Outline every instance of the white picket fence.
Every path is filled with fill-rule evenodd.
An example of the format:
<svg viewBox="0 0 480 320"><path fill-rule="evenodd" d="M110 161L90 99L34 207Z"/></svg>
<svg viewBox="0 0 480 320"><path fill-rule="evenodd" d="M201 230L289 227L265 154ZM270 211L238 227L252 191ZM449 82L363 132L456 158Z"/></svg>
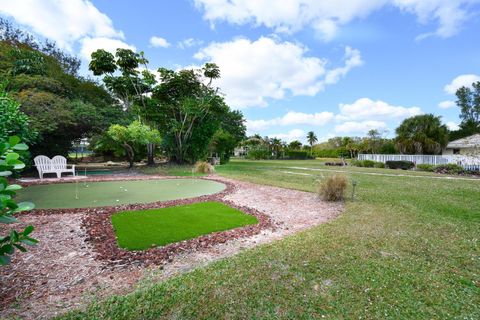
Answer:
<svg viewBox="0 0 480 320"><path fill-rule="evenodd" d="M416 164L428 164L435 165L452 163L457 164L461 166L467 170L480 170L480 157L476 157L461 155L412 155L390 154L358 154L357 160L370 160L378 162L395 161L410 161Z"/></svg>

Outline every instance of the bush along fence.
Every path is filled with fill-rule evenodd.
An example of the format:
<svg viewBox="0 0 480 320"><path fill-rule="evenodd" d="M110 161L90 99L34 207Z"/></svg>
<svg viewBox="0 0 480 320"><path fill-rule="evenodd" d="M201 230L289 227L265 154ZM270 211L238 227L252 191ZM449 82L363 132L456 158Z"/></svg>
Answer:
<svg viewBox="0 0 480 320"><path fill-rule="evenodd" d="M440 165L455 164L460 166L464 169L470 171L480 171L480 156L477 157L464 155L411 155L389 154L358 154L357 160L362 161L367 160L377 162L386 163L392 161L407 161L412 162L416 165Z"/></svg>

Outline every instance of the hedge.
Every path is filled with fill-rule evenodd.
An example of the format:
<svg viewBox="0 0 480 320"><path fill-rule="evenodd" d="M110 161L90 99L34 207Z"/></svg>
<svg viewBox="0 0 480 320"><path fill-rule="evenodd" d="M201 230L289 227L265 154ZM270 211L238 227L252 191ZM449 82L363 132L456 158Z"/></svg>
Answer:
<svg viewBox="0 0 480 320"><path fill-rule="evenodd" d="M415 166L414 162L410 161L386 161L385 166L387 167L385 168L395 169L399 169L406 170L414 168Z"/></svg>
<svg viewBox="0 0 480 320"><path fill-rule="evenodd" d="M350 156L349 152L345 149L341 148L337 149L317 150L314 149L313 152L314 156L320 158L335 158L346 157L350 157Z"/></svg>
<svg viewBox="0 0 480 320"><path fill-rule="evenodd" d="M352 165L359 167L379 168L383 168L385 167L384 163L380 162L376 162L371 160L352 160Z"/></svg>
<svg viewBox="0 0 480 320"><path fill-rule="evenodd" d="M301 150L288 150L287 153L288 158L291 159L297 159L301 160L311 158L310 153L309 151Z"/></svg>

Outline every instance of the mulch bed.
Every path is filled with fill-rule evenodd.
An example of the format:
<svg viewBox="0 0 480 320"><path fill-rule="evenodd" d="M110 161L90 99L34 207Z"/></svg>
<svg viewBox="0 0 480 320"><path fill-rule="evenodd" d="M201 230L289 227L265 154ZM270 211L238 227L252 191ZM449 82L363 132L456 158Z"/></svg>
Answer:
<svg viewBox="0 0 480 320"><path fill-rule="evenodd" d="M111 267L133 264L144 265L162 265L173 260L174 256L183 252L193 251L223 243L233 239L255 235L266 229L275 230L275 226L270 217L262 212L248 207L240 206L232 202L223 199L225 195L232 193L236 189L232 183L221 181L226 185L226 189L219 193L215 194L186 199L181 199L142 204L130 204L115 206L88 208L54 209L36 209L23 214L44 216L58 214L83 213L82 226L88 235L86 241L91 243L96 253L95 258L101 260ZM258 224L250 225L229 230L207 234L199 237L141 251L130 251L118 247L116 236L111 223L111 216L118 212L124 211L163 208L180 205L189 204L207 201L217 201L222 202L247 214L254 215L258 220ZM87 178L81 181L93 182L125 180L142 180L165 179L166 177L151 176L107 177ZM25 185L59 183L54 181L32 182ZM60 183L73 183L73 180L61 180ZM178 177L178 179L188 178L190 177ZM168 177L173 180L177 177Z"/></svg>

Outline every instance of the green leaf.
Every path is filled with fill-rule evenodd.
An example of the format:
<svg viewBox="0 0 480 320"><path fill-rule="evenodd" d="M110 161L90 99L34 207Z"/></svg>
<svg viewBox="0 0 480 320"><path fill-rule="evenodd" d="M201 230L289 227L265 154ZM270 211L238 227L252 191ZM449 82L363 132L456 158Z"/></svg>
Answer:
<svg viewBox="0 0 480 320"><path fill-rule="evenodd" d="M13 211L16 212L26 211L34 209L35 205L33 203L29 202L20 202L19 204L18 202L18 207Z"/></svg>
<svg viewBox="0 0 480 320"><path fill-rule="evenodd" d="M32 239L23 239L21 240L20 241L20 242L26 245L31 246L35 246L38 242L38 240Z"/></svg>
<svg viewBox="0 0 480 320"><path fill-rule="evenodd" d="M8 164L11 161L19 159L19 154L17 153L11 152L13 153L8 153L5 158Z"/></svg>
<svg viewBox="0 0 480 320"><path fill-rule="evenodd" d="M12 167L16 170L22 169L26 166L25 165L22 161L18 160L10 160L6 162L9 164L7 165L14 166Z"/></svg>
<svg viewBox="0 0 480 320"><path fill-rule="evenodd" d="M10 237L12 242L18 242L19 240L19 235L17 231L15 230L11 230L10 233Z"/></svg>
<svg viewBox="0 0 480 320"><path fill-rule="evenodd" d="M2 190L4 191L0 191L0 193L5 195L14 196L15 194L15 192L10 190Z"/></svg>
<svg viewBox="0 0 480 320"><path fill-rule="evenodd" d="M8 224L11 223L17 222L17 219L11 216L2 215L1 217L0 215L0 223Z"/></svg>
<svg viewBox="0 0 480 320"><path fill-rule="evenodd" d="M27 250L26 248L22 246L17 243L13 244L13 245L22 252L26 252Z"/></svg>
<svg viewBox="0 0 480 320"><path fill-rule="evenodd" d="M20 143L16 145L13 148L14 150L19 151L25 151L29 149L28 145L27 145L23 143Z"/></svg>
<svg viewBox="0 0 480 320"><path fill-rule="evenodd" d="M4 202L5 206L13 210L17 209L19 206L16 202L10 199L9 199Z"/></svg>
<svg viewBox="0 0 480 320"><path fill-rule="evenodd" d="M8 171L0 171L0 177L8 176L12 175L12 172L7 170Z"/></svg>
<svg viewBox="0 0 480 320"><path fill-rule="evenodd" d="M13 254L14 252L14 248L11 244L7 244L0 247L0 255L2 255L6 253L7 254Z"/></svg>
<svg viewBox="0 0 480 320"><path fill-rule="evenodd" d="M21 140L18 136L11 136L8 141L11 147L12 145L12 147L18 144Z"/></svg>
<svg viewBox="0 0 480 320"><path fill-rule="evenodd" d="M9 256L4 255L0 255L0 265L6 265L10 264L11 260Z"/></svg>
<svg viewBox="0 0 480 320"><path fill-rule="evenodd" d="M6 190L10 191L14 191L22 189L22 186L21 186L17 184L13 184L8 186L7 185ZM1 190L1 186L0 188Z"/></svg>
<svg viewBox="0 0 480 320"><path fill-rule="evenodd" d="M23 234L24 236L28 236L34 229L35 228L31 225L28 226L24 229Z"/></svg>

